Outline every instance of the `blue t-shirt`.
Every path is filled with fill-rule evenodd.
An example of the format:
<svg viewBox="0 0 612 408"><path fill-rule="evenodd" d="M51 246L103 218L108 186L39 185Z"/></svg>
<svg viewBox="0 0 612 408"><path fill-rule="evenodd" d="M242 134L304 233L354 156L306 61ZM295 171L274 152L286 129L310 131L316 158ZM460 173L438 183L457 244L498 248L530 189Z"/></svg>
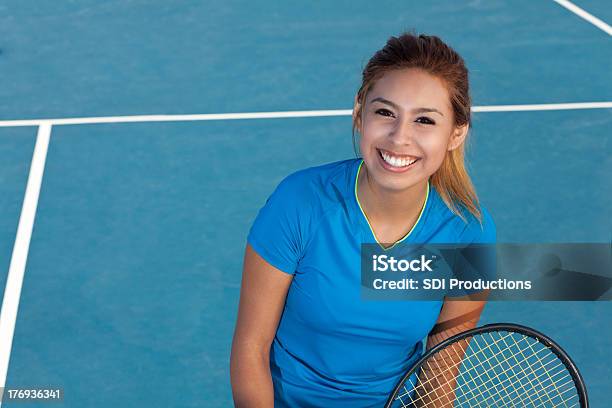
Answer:
<svg viewBox="0 0 612 408"><path fill-rule="evenodd" d="M260 256L276 268L294 276L288 292L285 306L270 352L270 365L277 407L382 407L399 378L422 355L422 342L436 322L443 301L369 301L361 299L360 285L361 281L360 256L361 244L377 242L357 199L356 182L364 160L358 158L335 162L298 171L283 179L260 210L249 232L247 241ZM495 242L495 226L488 212L482 207L483 226L472 216L467 223L448 209L434 188L428 187L427 199L415 226L401 241L424 243Z"/></svg>

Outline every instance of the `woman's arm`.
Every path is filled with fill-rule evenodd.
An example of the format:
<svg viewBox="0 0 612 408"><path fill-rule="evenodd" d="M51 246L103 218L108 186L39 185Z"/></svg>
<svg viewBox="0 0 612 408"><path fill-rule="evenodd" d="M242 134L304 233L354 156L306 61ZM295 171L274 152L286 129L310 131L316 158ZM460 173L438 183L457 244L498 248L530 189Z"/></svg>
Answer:
<svg viewBox="0 0 612 408"><path fill-rule="evenodd" d="M470 297L450 299L445 300L439 316L436 323L429 334L427 340L427 351L439 343L452 336L476 327L478 321L486 303L486 293L483 293L477 301L473 295Z"/></svg>
<svg viewBox="0 0 612 408"><path fill-rule="evenodd" d="M455 397L456 376L462 361L464 352L455 353L441 353L434 355L428 364L424 366L419 376L415 399L418 407L441 408L452 407ZM482 311L485 305L486 292L477 296L479 300L467 300L469 298L445 300L439 316L427 339L427 351L431 348L450 337L476 327ZM469 339L460 341L460 347L465 351L469 345Z"/></svg>
<svg viewBox="0 0 612 408"><path fill-rule="evenodd" d="M238 315L232 346L230 361L230 373L233 396L235 406L239 408L266 407L272 408L274 404L274 394L269 365L269 352L284 306L288 289L294 276L283 272L272 266L262 258L247 244L245 252Z"/></svg>

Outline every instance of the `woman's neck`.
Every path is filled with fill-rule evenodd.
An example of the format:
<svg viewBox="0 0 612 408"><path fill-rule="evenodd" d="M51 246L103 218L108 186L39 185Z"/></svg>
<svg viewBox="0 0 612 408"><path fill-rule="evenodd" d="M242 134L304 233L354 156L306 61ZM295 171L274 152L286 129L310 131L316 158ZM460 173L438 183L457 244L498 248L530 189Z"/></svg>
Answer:
<svg viewBox="0 0 612 408"><path fill-rule="evenodd" d="M359 174L358 181L358 197L361 205L370 220L375 220L385 223L405 223L409 221L415 222L423 207L427 193L427 179L405 190L399 191L395 191L382 188L373 181L368 175L367 168L363 166L364 171Z"/></svg>

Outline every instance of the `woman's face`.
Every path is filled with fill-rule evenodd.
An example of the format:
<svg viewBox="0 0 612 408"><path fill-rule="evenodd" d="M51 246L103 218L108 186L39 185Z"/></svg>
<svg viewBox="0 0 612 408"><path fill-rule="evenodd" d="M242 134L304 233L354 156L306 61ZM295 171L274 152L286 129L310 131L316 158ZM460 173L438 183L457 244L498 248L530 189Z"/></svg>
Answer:
<svg viewBox="0 0 612 408"><path fill-rule="evenodd" d="M448 92L442 81L420 69L411 68L387 72L370 90L365 99L365 104L362 108L360 131L361 135L360 148L370 179L383 189L398 191L409 188L427 180L440 166L447 152L460 146L464 141L468 126L454 128L452 109Z"/></svg>

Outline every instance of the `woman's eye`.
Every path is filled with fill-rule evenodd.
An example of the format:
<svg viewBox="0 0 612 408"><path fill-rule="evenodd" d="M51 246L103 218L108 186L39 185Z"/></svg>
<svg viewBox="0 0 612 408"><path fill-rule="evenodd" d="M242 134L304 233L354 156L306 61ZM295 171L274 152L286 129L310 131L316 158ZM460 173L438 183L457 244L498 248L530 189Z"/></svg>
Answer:
<svg viewBox="0 0 612 408"><path fill-rule="evenodd" d="M423 120L422 122L418 122L421 123L430 125L434 125L436 123L430 119L426 117L420 117L416 120L419 121Z"/></svg>
<svg viewBox="0 0 612 408"><path fill-rule="evenodd" d="M390 111L386 109L379 109L375 112L378 114L383 116L392 117L393 115L394 114Z"/></svg>

